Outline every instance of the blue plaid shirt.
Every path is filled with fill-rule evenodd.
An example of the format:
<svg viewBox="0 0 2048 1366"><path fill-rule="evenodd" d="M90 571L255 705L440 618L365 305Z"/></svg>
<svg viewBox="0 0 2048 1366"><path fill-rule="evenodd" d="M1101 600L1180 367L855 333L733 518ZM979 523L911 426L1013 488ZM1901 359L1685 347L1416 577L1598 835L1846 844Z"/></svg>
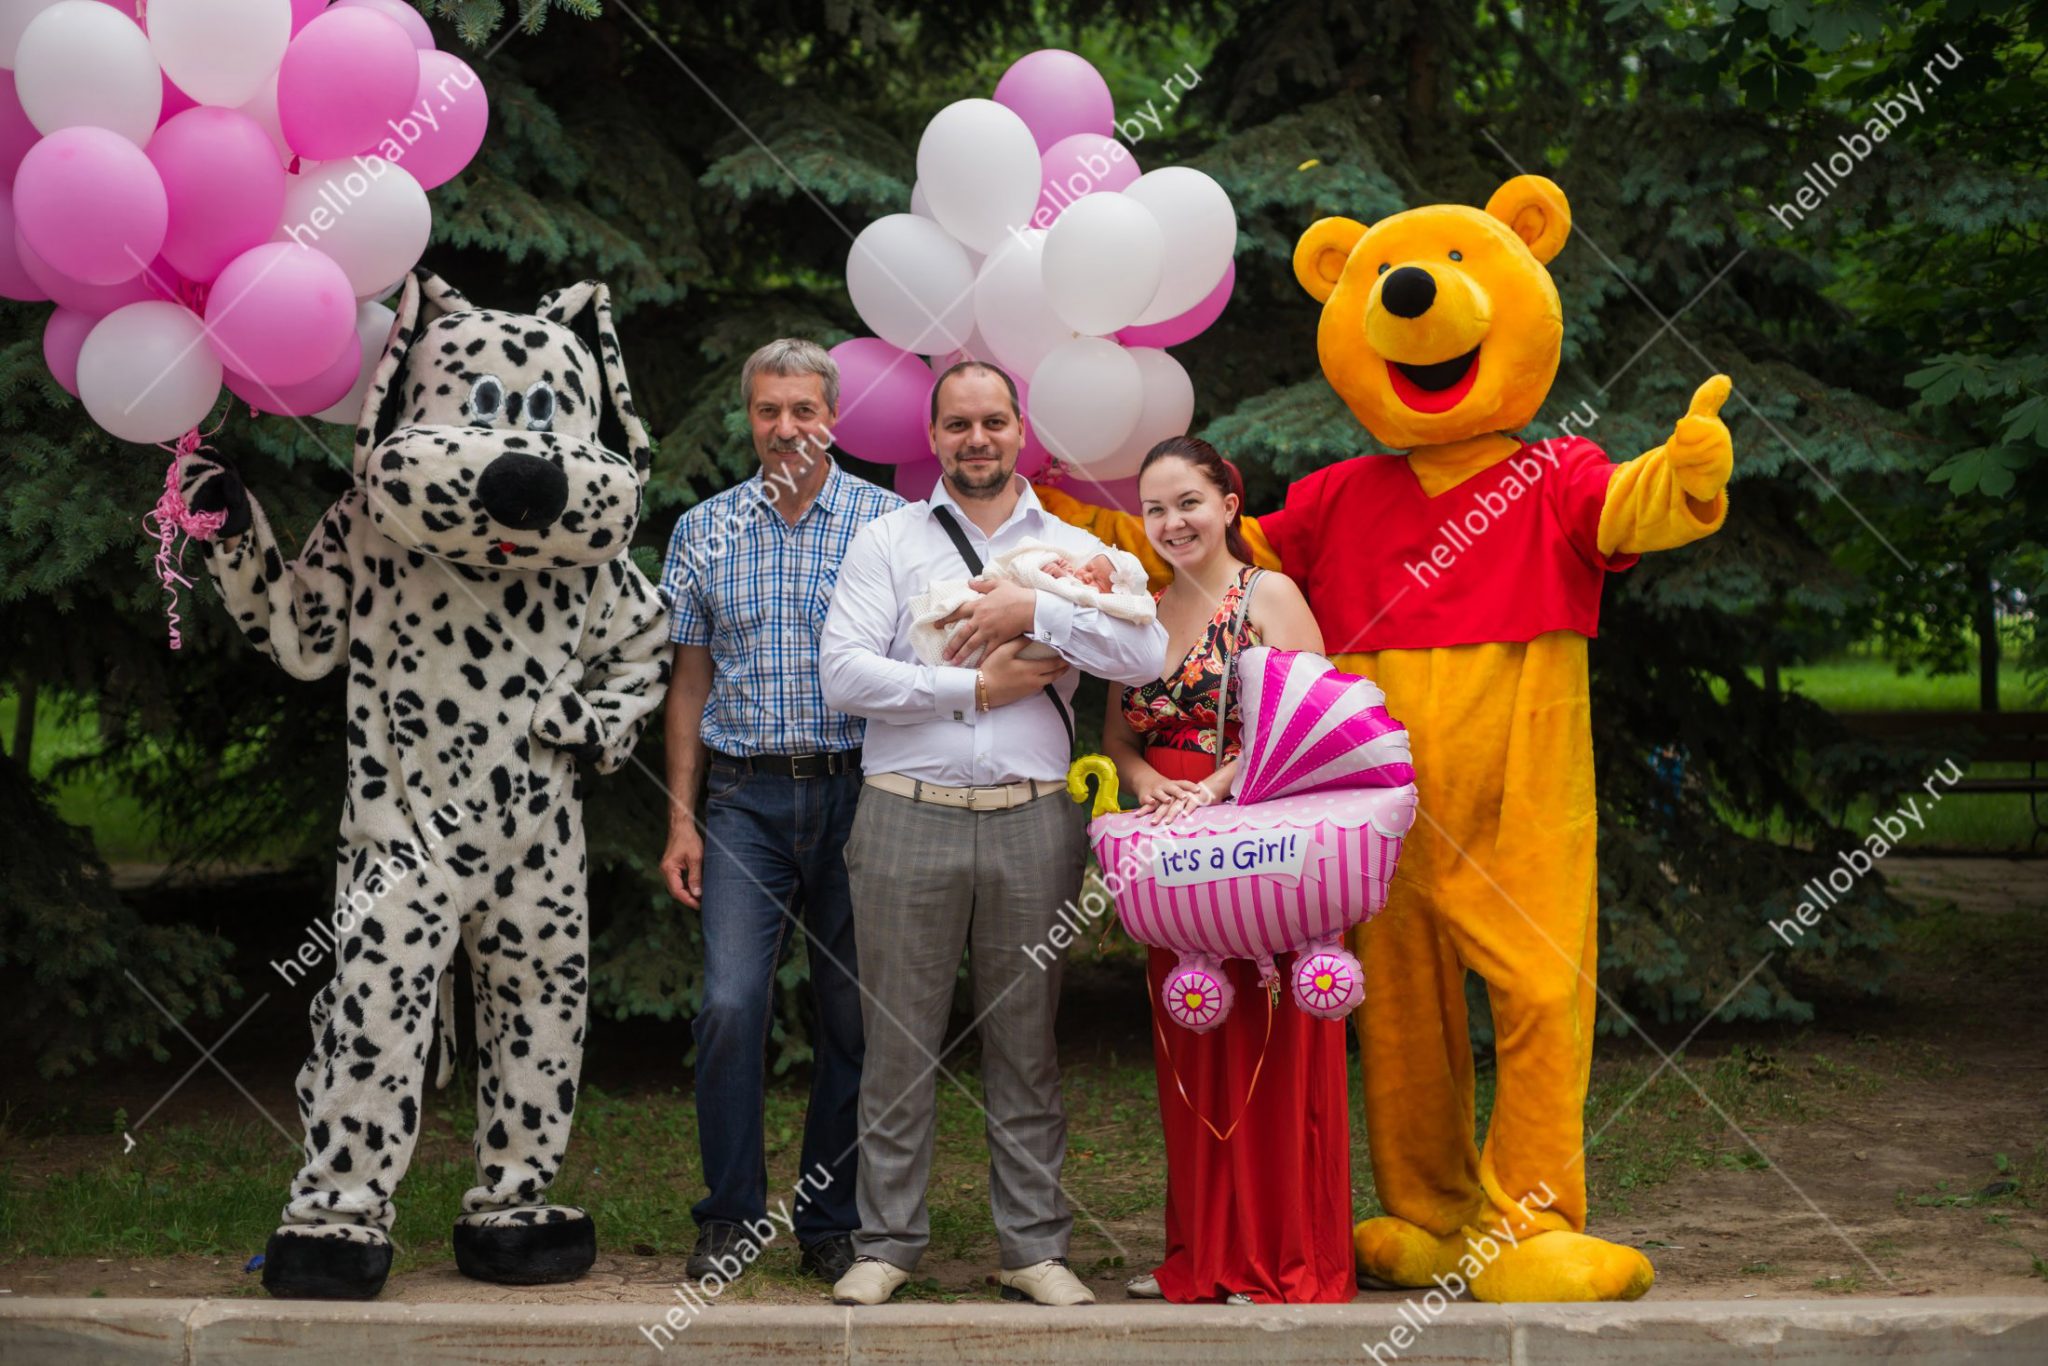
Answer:
<svg viewBox="0 0 2048 1366"><path fill-rule="evenodd" d="M663 585L672 604L670 637L674 643L709 647L715 672L699 733L708 748L736 755L816 753L851 749L862 744L864 721L826 708L819 686L819 637L842 560L854 536L871 521L904 504L902 497L832 466L816 499L792 527L772 503L783 490L758 475L687 510L675 525L664 564Z"/></svg>

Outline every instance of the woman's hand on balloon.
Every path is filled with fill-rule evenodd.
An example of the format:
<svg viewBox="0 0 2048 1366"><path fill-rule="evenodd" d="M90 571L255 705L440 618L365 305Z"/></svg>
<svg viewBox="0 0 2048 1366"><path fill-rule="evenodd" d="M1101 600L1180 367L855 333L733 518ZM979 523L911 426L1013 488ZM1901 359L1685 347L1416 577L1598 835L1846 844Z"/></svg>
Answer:
<svg viewBox="0 0 2048 1366"><path fill-rule="evenodd" d="M1153 810L1154 824L1165 824L1216 800L1212 791L1202 783L1175 779L1163 779L1148 801L1141 793L1141 806Z"/></svg>

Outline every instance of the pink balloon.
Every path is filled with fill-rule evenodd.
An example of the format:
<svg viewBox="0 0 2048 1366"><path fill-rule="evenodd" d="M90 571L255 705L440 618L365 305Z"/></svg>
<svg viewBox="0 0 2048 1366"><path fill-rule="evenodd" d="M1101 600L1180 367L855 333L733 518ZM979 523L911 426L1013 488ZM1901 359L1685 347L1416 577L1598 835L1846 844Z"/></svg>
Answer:
<svg viewBox="0 0 2048 1366"><path fill-rule="evenodd" d="M164 186L171 215L161 254L181 275L198 282L211 282L234 257L271 239L282 215L287 179L264 129L246 114L228 108L196 107L163 124L145 149Z"/></svg>
<svg viewBox="0 0 2048 1366"><path fill-rule="evenodd" d="M1077 133L1111 134L1115 128L1113 100L1105 80L1092 64L1075 53L1059 49L1042 49L1026 55L1011 65L998 82L993 98L1019 115L1033 133L1041 154L1063 139Z"/></svg>
<svg viewBox="0 0 2048 1366"><path fill-rule="evenodd" d="M1085 504L1141 514L1141 503L1138 492L1138 479L1134 477L1098 482L1086 479L1077 472L1070 471L1066 476L1048 485Z"/></svg>
<svg viewBox="0 0 2048 1366"><path fill-rule="evenodd" d="M1030 221L1030 227L1049 229L1066 207L1077 199L1093 192L1121 190L1137 179L1141 171L1131 151L1115 138L1093 133L1078 133L1062 139L1042 154L1042 188L1038 206Z"/></svg>
<svg viewBox="0 0 2048 1366"><path fill-rule="evenodd" d="M14 73L10 70L0 70L0 189L11 185L17 168L23 156L42 136L28 118L19 101L15 88Z"/></svg>
<svg viewBox="0 0 2048 1366"><path fill-rule="evenodd" d="M894 491L907 500L918 501L928 500L942 477L943 471L937 460L928 454L918 459L900 464L895 469L892 482Z"/></svg>
<svg viewBox="0 0 2048 1366"><path fill-rule="evenodd" d="M1127 347L1162 348L1180 344L1203 332L1218 318L1233 294L1236 268L1233 260L1227 264L1221 280L1208 296L1184 313L1154 324L1128 327L1117 332L1115 338Z"/></svg>
<svg viewBox="0 0 2048 1366"><path fill-rule="evenodd" d="M78 393L77 380L78 357L86 337L98 320L90 315L61 307L53 310L45 326L42 342L43 356L50 371L61 387L76 398Z"/></svg>
<svg viewBox="0 0 2048 1366"><path fill-rule="evenodd" d="M6 233L4 242L0 242L0 297L27 302L36 302L51 298L50 293L28 268L24 257L26 246L14 221L10 195L0 191L0 229Z"/></svg>
<svg viewBox="0 0 2048 1366"><path fill-rule="evenodd" d="M873 463L896 464L929 458L929 401L935 377L920 357L878 338L862 337L840 343L829 351L840 370L839 420L832 433L834 443L854 456Z"/></svg>
<svg viewBox="0 0 2048 1366"><path fill-rule="evenodd" d="M224 369L223 378L228 389L258 411L293 417L311 416L336 403L349 392L358 376L363 360L361 346L350 345L324 370L311 379L294 384L269 386L231 369Z"/></svg>
<svg viewBox="0 0 2048 1366"><path fill-rule="evenodd" d="M328 0L290 0L292 13L290 32L294 36L304 28L310 21L328 8Z"/></svg>
<svg viewBox="0 0 2048 1366"><path fill-rule="evenodd" d="M17 170L13 192L15 212L23 235L38 256L63 273L88 284L114 284L134 276L161 251L167 227L168 207L163 185L148 157L125 137L106 129L81 125L58 129L31 147Z"/></svg>
<svg viewBox="0 0 2048 1366"><path fill-rule="evenodd" d="M159 128L179 114L197 107L197 102L174 84L167 75L160 73L163 91L159 122Z"/></svg>
<svg viewBox="0 0 2048 1366"><path fill-rule="evenodd" d="M418 53L418 82L412 104L399 124L398 137L403 151L399 164L427 190L442 184L461 172L475 155L484 137L489 121L488 102L481 81L462 59L436 49ZM434 114L431 125L419 116L423 107Z"/></svg>
<svg viewBox="0 0 2048 1366"><path fill-rule="evenodd" d="M346 274L328 255L290 241L260 245L239 255L222 270L210 289L205 311L210 343L223 364L274 390L316 378L332 365L344 346L354 348L356 302Z"/></svg>
<svg viewBox="0 0 2048 1366"><path fill-rule="evenodd" d="M112 285L93 285L78 281L56 270L35 253L16 223L12 235L14 253L21 266L40 292L36 297L50 299L60 306L76 310L97 318L128 304L164 297L151 289L147 272L140 272L131 278ZM151 270L168 273L168 269L159 258Z"/></svg>
<svg viewBox="0 0 2048 1366"><path fill-rule="evenodd" d="M334 0L334 8L359 7L373 10L386 16L404 28L415 47L421 50L433 50L436 45L426 19L407 0ZM307 0L295 0L295 11L298 4ZM298 26L295 22L294 33Z"/></svg>
<svg viewBox="0 0 2048 1366"><path fill-rule="evenodd" d="M278 105L280 124L288 144L301 156L313 160L333 159L368 150L392 134L392 126L403 117L418 85L419 64L415 47L403 28L381 13L361 7L331 8L312 19L290 42L278 72Z"/></svg>

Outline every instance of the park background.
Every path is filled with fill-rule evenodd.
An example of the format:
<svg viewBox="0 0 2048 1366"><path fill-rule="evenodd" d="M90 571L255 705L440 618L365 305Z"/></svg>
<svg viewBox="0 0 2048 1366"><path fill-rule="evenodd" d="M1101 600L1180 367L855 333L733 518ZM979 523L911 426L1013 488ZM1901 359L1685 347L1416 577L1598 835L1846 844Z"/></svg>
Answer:
<svg viewBox="0 0 2048 1366"><path fill-rule="evenodd" d="M1736 467L1726 530L1610 579L1592 666L1601 805L1602 1041L1587 1118L1594 1229L1650 1250L1665 1294L2044 1287L2048 1150L2039 983L2048 903L2034 803L2048 652L2035 605L2048 580L2041 503L2048 490L2048 147L2042 7L1993 3L1407 4L1358 0L703 4L447 0L421 8L489 88L493 127L475 164L438 191L427 265L484 306L527 308L547 289L590 275L611 283L637 400L660 441L636 558L652 573L675 515L753 468L734 385L744 355L777 334L834 342L862 332L843 283L851 233L908 203L918 131L1036 47L1075 49L1105 72L1122 116L1147 105L1139 164L1199 166L1228 190L1239 218L1237 295L1217 325L1177 351L1197 386L1196 429L1244 466L1257 511L1306 470L1373 449L1316 369L1315 306L1292 279L1291 244L1313 218L1484 199L1518 169L1547 173L1571 196L1575 233L1552 268L1566 311L1565 361L1537 430L1565 417L1621 460L1662 441L1700 379L1729 372ZM171 654L141 518L159 491L161 458L100 433L41 366L39 308L0 307L0 741L0 1005L7 1041L0 1127L0 1280L17 1293L243 1293L297 1156L289 1090L314 986L273 973L330 903L330 840L341 794L341 677L299 685L247 647L202 581L184 605L185 648ZM603 1229L599 1284L677 1281L698 1186L687 1024L701 989L695 917L668 902L657 872L664 818L658 733L635 768L593 785L594 1021L587 1098L560 1191ZM1163 1172L1139 951L1115 935L1074 949L1063 1015L1078 1267L1110 1283L1157 1256ZM947 1054L933 1258L910 1293L949 1298L993 1294L973 1042ZM468 1169L469 1075L441 1094L400 1202L398 1295L458 1293L445 1234ZM348 484L344 445L244 410L217 437L290 541ZM799 951L787 959L769 1056L771 1172L793 1178L808 1055ZM1798 934L1771 931L1908 799L1927 819ZM733 1294L815 1297L783 1249ZM1359 1125L1353 1174L1360 1217L1376 1209ZM1888 135L1814 180L1876 118Z"/></svg>

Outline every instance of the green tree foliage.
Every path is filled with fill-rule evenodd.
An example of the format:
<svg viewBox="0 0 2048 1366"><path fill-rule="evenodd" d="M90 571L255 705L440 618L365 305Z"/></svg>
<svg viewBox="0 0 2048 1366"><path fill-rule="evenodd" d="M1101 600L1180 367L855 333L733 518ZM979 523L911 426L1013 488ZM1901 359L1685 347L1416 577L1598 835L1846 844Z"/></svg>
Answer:
<svg viewBox="0 0 2048 1366"><path fill-rule="evenodd" d="M919 130L944 103L988 92L1007 63L1037 46L1071 46L1105 70L1123 114L1152 107L1134 151L1142 167L1189 162L1223 182L1240 212L1239 292L1221 323L1180 352L1198 386L1197 426L1249 469L1254 509L1275 504L1288 477L1372 447L1317 373L1314 306L1294 283L1288 257L1299 230L1324 213L1371 219L1419 202L1478 202L1517 169L1550 173L1572 196L1576 235L1553 267L1567 312L1566 360L1537 435L1566 413L1595 414L1587 433L1621 459L1662 441L1696 383L1718 368L1733 373L1737 474L1728 529L1707 543L1648 560L1610 585L1594 677L1602 810L1603 986L1653 1019L1803 1017L1802 969L1875 985L1887 905L1873 878L1790 950L1767 930L1858 832L1834 824L1849 797L1920 779L1919 761L1848 740L1818 708L1776 687L1773 665L1815 645L1883 633L1921 667L1963 668L1988 594L2018 608L2042 581L2037 509L2048 468L2043 391L2042 17L2033 6L1965 1L1906 6L1785 0L1520 6L1313 0L922 5L900 0L783 0L753 5L437 0L440 41L467 53L490 91L493 130L473 167L437 192L429 265L488 306L529 306L546 288L590 274L612 283L639 402L661 436L638 557L651 570L676 512L751 469L733 388L743 355L779 333L833 342L862 330L843 289L850 233L906 206ZM159 492L164 457L102 436L42 370L40 307L8 306L0 385L8 480L0 492L0 682L91 702L104 740L93 764L142 794L166 850L190 864L276 851L321 871L338 801L340 681L296 685L246 648L202 583L184 595L185 649L170 654L140 518ZM190 1006L228 991L215 938L124 918L19 772L8 775L0 938L12 1009L31 1017L59 999L90 1002L84 1034L50 1044L52 1065L147 1039L146 1003L86 984L118 962L160 961ZM668 904L655 873L663 814L658 739L635 770L592 786L596 988L601 1009L687 1018L699 992L695 918ZM346 435L242 411L215 436L292 540L347 483ZM1907 80L1932 93L1808 210L1775 212ZM99 950L27 969L84 906L95 907ZM800 1022L787 1004L778 1028L784 1064L805 1055ZM1791 848L1746 834L1770 823L1796 837Z"/></svg>

